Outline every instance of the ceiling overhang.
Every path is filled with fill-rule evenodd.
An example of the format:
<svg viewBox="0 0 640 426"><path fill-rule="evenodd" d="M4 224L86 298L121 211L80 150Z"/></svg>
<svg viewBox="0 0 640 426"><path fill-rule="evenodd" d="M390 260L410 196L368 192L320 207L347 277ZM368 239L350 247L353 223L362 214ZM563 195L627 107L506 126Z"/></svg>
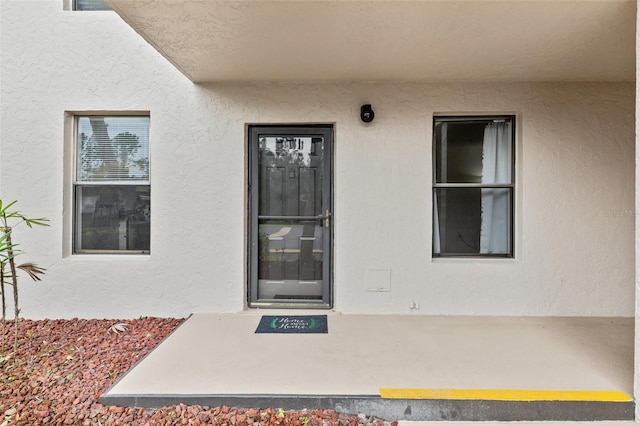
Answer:
<svg viewBox="0 0 640 426"><path fill-rule="evenodd" d="M432 82L585 81L635 81L636 0L511 0L507 1L477 0L422 1L418 0L294 0L107 0L116 13L193 82L274 81L409 81Z"/></svg>

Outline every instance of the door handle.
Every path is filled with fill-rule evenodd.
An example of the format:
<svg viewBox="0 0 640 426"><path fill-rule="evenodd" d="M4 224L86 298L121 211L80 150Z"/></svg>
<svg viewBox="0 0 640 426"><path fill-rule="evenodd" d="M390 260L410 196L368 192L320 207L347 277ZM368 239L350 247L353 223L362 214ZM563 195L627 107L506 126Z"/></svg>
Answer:
<svg viewBox="0 0 640 426"><path fill-rule="evenodd" d="M327 210L326 208L324 217L325 223L325 227L327 227L327 229L330 225L330 221L331 213L328 208Z"/></svg>

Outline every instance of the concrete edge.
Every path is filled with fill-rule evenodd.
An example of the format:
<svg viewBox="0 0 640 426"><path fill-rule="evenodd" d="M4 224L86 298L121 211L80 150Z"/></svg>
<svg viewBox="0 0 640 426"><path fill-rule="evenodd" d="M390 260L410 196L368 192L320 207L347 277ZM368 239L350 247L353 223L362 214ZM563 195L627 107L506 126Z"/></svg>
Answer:
<svg viewBox="0 0 640 426"><path fill-rule="evenodd" d="M106 395L126 377L141 363L155 351L168 339L179 329L184 326L187 321L194 315L191 314L186 318L166 336L151 350L143 357L137 361L121 376L110 386L104 391L100 397L100 400Z"/></svg>
<svg viewBox="0 0 640 426"><path fill-rule="evenodd" d="M349 414L364 414L388 420L431 421L627 421L634 420L635 402L565 401L531 401L447 400L384 399L376 395L174 395L113 395L103 394L100 398L101 404L147 408L155 408L180 404L208 406L230 406L252 408L281 408L287 410L320 409L333 409L340 413Z"/></svg>

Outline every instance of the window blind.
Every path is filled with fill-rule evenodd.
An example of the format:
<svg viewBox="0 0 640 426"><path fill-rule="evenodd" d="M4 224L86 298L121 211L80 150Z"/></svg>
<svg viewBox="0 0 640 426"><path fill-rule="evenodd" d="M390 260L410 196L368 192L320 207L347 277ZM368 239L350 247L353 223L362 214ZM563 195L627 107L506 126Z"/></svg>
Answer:
<svg viewBox="0 0 640 426"><path fill-rule="evenodd" d="M76 182L124 181L149 181L149 117L130 117L85 116L77 118Z"/></svg>

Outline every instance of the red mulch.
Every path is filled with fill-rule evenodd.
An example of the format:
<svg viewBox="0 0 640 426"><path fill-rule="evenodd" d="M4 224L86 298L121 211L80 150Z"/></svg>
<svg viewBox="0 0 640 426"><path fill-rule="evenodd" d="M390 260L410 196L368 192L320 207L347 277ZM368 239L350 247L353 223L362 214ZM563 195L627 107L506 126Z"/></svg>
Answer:
<svg viewBox="0 0 640 426"><path fill-rule="evenodd" d="M60 425L98 425L102 426L127 425L195 425L262 426L286 425L301 426L340 426L366 424L379 426L386 423L381 419L339 414L332 410L284 411L273 408L212 407L179 405L154 409L128 408L98 404L98 397L135 363L142 358L183 321L182 319L142 318L137 320L20 320L19 325L17 354L13 354L13 322L7 322L4 332L0 329L0 362L0 426L19 425L37 426ZM127 324L119 332L116 324Z"/></svg>

